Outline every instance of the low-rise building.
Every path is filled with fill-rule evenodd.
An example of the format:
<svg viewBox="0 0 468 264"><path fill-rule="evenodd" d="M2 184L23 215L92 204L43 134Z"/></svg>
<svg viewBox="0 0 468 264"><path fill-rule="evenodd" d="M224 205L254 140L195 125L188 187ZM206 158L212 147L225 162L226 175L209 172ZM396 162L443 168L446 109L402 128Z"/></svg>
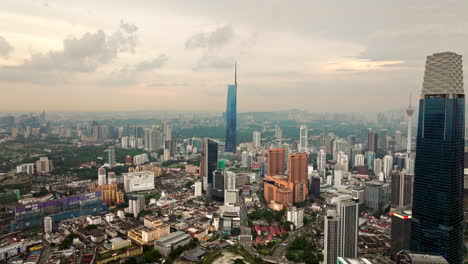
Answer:
<svg viewBox="0 0 468 264"><path fill-rule="evenodd" d="M161 238L157 240L155 240L154 244L154 248L160 252L163 256L168 256L171 252L174 249L180 246L182 246L187 245L190 241L191 240L190 235L189 235L182 231L179 231L172 233Z"/></svg>

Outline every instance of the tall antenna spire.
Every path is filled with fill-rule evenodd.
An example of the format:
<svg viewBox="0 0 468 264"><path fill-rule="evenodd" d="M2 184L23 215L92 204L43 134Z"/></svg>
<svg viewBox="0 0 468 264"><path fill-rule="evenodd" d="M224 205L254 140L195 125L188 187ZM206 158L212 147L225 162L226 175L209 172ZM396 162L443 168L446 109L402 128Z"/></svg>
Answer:
<svg viewBox="0 0 468 264"><path fill-rule="evenodd" d="M237 87L237 64L235 61L235 84Z"/></svg>

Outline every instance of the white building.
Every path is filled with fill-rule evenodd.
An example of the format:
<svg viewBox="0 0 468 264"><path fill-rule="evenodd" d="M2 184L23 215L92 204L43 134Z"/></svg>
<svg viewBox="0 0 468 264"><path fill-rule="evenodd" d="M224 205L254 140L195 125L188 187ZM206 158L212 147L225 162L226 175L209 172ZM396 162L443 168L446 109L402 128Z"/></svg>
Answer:
<svg viewBox="0 0 468 264"><path fill-rule="evenodd" d="M300 139L299 148L299 152L303 153L308 152L308 126L306 125L301 125L300 128Z"/></svg>
<svg viewBox="0 0 468 264"><path fill-rule="evenodd" d="M235 173L230 171L226 171L225 174L225 195L224 193L225 199L225 204L228 205L233 205L237 203L238 203L238 191L236 188L236 175Z"/></svg>
<svg viewBox="0 0 468 264"><path fill-rule="evenodd" d="M243 151L241 155L241 165L243 168L247 168L248 164L248 153L247 151Z"/></svg>
<svg viewBox="0 0 468 264"><path fill-rule="evenodd" d="M305 209L301 208L292 207L291 209L287 211L287 221L292 222L296 228L299 228L303 226L303 220L304 210Z"/></svg>
<svg viewBox="0 0 468 264"><path fill-rule="evenodd" d="M391 177L390 176L391 172L393 169L393 156L389 155L385 155L383 161L383 171L385 178Z"/></svg>
<svg viewBox="0 0 468 264"><path fill-rule="evenodd" d="M53 220L52 217L48 216L44 217L44 233L52 233L53 224Z"/></svg>
<svg viewBox="0 0 468 264"><path fill-rule="evenodd" d="M146 154L135 155L133 158L133 163L138 166L143 164L149 162L149 158L147 154L145 153Z"/></svg>
<svg viewBox="0 0 468 264"><path fill-rule="evenodd" d="M121 139L121 146L123 149L127 149L129 145L129 137L127 136L123 137Z"/></svg>
<svg viewBox="0 0 468 264"><path fill-rule="evenodd" d="M362 166L364 166L365 162L365 156L362 154L356 154L355 157L355 167Z"/></svg>
<svg viewBox="0 0 468 264"><path fill-rule="evenodd" d="M343 174L341 170L335 170L334 173L334 185L335 187L339 187L343 184L341 184L343 176Z"/></svg>
<svg viewBox="0 0 468 264"><path fill-rule="evenodd" d="M164 121L164 139L165 141L170 140L172 140L172 122L168 120Z"/></svg>
<svg viewBox="0 0 468 264"><path fill-rule="evenodd" d="M259 148L261 144L261 135L260 131L254 131L253 134L253 139L254 147Z"/></svg>
<svg viewBox="0 0 468 264"><path fill-rule="evenodd" d="M125 192L133 192L140 191L151 190L155 189L154 182L154 172L152 171L141 171L139 172L123 173L124 181L124 188Z"/></svg>
<svg viewBox="0 0 468 264"><path fill-rule="evenodd" d="M374 172L377 176L381 171L382 173L382 159L376 158L374 161L374 167L373 165Z"/></svg>
<svg viewBox="0 0 468 264"><path fill-rule="evenodd" d="M129 199L129 206L128 211L129 213L134 215L135 219L138 216L141 211L146 209L146 204L144 196L140 195L135 195L137 196L130 196Z"/></svg>
<svg viewBox="0 0 468 264"><path fill-rule="evenodd" d="M104 167L100 167L98 170L98 184L99 186L104 185L108 184L107 183L106 169Z"/></svg>
<svg viewBox="0 0 468 264"><path fill-rule="evenodd" d="M325 175L326 167L326 153L325 148L321 148L318 153L317 158L317 169L322 177L326 176Z"/></svg>
<svg viewBox="0 0 468 264"><path fill-rule="evenodd" d="M198 197L202 196L202 181L196 181L195 184L195 196Z"/></svg>
<svg viewBox="0 0 468 264"><path fill-rule="evenodd" d="M34 173L34 168L35 164L33 163L25 163L27 164L22 164L17 166L16 169L16 173L25 173L29 175L35 174Z"/></svg>

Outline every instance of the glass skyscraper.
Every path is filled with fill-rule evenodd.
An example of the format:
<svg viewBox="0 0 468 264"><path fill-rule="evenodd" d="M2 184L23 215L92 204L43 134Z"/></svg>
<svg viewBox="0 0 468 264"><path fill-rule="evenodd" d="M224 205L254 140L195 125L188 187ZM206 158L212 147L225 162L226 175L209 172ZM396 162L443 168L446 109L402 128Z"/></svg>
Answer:
<svg viewBox="0 0 468 264"><path fill-rule="evenodd" d="M463 264L463 185L464 153L464 108L465 104L463 82L462 57L452 52L445 52L436 54L427 57L423 86L419 107L413 203L413 218L411 232L411 250L418 253L437 253L447 259L450 264Z"/></svg>
<svg viewBox="0 0 468 264"><path fill-rule="evenodd" d="M225 148L225 152L236 152L236 138L237 116L237 72L235 66L235 81L234 85L228 85L227 105L226 108L226 131Z"/></svg>

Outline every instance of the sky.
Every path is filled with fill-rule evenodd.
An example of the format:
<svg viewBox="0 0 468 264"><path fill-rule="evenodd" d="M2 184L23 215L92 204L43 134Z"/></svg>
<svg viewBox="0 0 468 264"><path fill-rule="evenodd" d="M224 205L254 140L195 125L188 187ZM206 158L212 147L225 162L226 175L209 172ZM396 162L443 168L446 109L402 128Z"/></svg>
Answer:
<svg viewBox="0 0 468 264"><path fill-rule="evenodd" d="M383 111L407 107L411 92L414 105L421 91L426 56L437 52L452 51L464 56L468 54L468 1L462 0L398 0L386 1L364 0L359 1L343 0L254 0L139 0L135 1L113 0L42 0L3 0L0 12L0 111L131 111L154 110L209 111L224 112L226 103L227 85L234 82L234 62L238 63L238 112L299 109L315 112L364 112Z"/></svg>

